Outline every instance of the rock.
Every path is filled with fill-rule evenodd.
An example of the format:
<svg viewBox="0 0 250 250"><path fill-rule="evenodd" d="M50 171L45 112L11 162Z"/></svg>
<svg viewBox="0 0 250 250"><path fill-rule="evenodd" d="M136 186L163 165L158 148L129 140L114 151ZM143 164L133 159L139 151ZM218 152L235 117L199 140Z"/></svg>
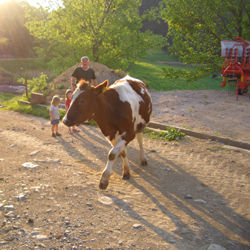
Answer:
<svg viewBox="0 0 250 250"><path fill-rule="evenodd" d="M41 248L45 248L47 247L43 244L41 243L37 245Z"/></svg>
<svg viewBox="0 0 250 250"><path fill-rule="evenodd" d="M13 205L5 205L4 208L11 211L15 209L14 208Z"/></svg>
<svg viewBox="0 0 250 250"><path fill-rule="evenodd" d="M56 162L54 163L59 163L60 161L60 159L53 159L50 161Z"/></svg>
<svg viewBox="0 0 250 250"><path fill-rule="evenodd" d="M47 163L47 161L43 160L34 159L34 163L35 162Z"/></svg>
<svg viewBox="0 0 250 250"><path fill-rule="evenodd" d="M13 211L8 212L10 213L5 214L5 217L9 218L13 218L14 217L13 212Z"/></svg>
<svg viewBox="0 0 250 250"><path fill-rule="evenodd" d="M26 198L24 194L19 194L18 199L19 200L25 200L25 198Z"/></svg>
<svg viewBox="0 0 250 250"><path fill-rule="evenodd" d="M205 201L201 199L196 199L193 201L197 202L195 203L206 204L206 201Z"/></svg>
<svg viewBox="0 0 250 250"><path fill-rule="evenodd" d="M35 221L31 218L29 218L28 221L29 224L33 224L34 222Z"/></svg>
<svg viewBox="0 0 250 250"><path fill-rule="evenodd" d="M216 244L214 244L210 245L207 249L208 250L226 250L226 249Z"/></svg>
<svg viewBox="0 0 250 250"><path fill-rule="evenodd" d="M142 225L140 224L133 224L133 228L136 229L142 228Z"/></svg>
<svg viewBox="0 0 250 250"><path fill-rule="evenodd" d="M186 199L193 199L193 197L189 194L184 197Z"/></svg>
<svg viewBox="0 0 250 250"><path fill-rule="evenodd" d="M126 205L130 205L133 204L125 199L123 200Z"/></svg>
<svg viewBox="0 0 250 250"><path fill-rule="evenodd" d="M32 92L31 94L31 98L30 103L33 104L43 104L45 103L45 99L43 94L39 93L36 93Z"/></svg>
<svg viewBox="0 0 250 250"><path fill-rule="evenodd" d="M50 209L45 212L48 214L52 212L52 209Z"/></svg>
<svg viewBox="0 0 250 250"><path fill-rule="evenodd" d="M99 198L98 197L98 201L103 204L109 206L113 204L113 200L112 199L108 197L103 196Z"/></svg>
<svg viewBox="0 0 250 250"><path fill-rule="evenodd" d="M33 169L39 167L38 165L33 164L29 162L25 162L27 163L23 163L22 166L27 169Z"/></svg>
<svg viewBox="0 0 250 250"><path fill-rule="evenodd" d="M25 235L27 235L27 231L24 229L19 229L21 230L19 231Z"/></svg>
<svg viewBox="0 0 250 250"><path fill-rule="evenodd" d="M34 151L30 153L29 156L33 156L39 153L41 151Z"/></svg>
<svg viewBox="0 0 250 250"><path fill-rule="evenodd" d="M35 231L31 232L31 235L39 235L40 232L38 231Z"/></svg>
<svg viewBox="0 0 250 250"><path fill-rule="evenodd" d="M45 235L37 235L36 238L38 240L46 240L48 237Z"/></svg>

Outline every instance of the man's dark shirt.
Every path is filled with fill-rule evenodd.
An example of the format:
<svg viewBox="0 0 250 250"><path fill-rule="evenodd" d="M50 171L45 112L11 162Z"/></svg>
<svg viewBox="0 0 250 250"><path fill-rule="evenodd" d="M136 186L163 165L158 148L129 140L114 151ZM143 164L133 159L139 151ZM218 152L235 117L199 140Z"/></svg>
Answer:
<svg viewBox="0 0 250 250"><path fill-rule="evenodd" d="M72 76L76 78L77 79L76 83L77 83L82 79L89 82L90 83L91 83L91 79L96 79L96 77L93 69L91 68L89 68L89 69L85 71L82 67L77 67L72 74Z"/></svg>

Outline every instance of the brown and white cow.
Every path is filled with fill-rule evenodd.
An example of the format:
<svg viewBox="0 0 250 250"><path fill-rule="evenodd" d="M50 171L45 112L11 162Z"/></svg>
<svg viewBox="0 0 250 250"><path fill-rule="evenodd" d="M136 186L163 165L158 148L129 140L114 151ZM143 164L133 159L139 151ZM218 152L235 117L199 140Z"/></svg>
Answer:
<svg viewBox="0 0 250 250"><path fill-rule="evenodd" d="M63 119L63 123L68 126L84 123L87 120L94 120L99 127L102 133L109 141L113 147L109 152L107 165L102 173L99 186L100 189L106 189L108 185L113 165L118 155L121 154L123 161L123 179L129 179L130 175L130 169L127 157L127 151L126 147L130 141L132 141L136 134L140 149L140 155L141 165L147 165L146 157L143 148L143 135L142 133L149 121L152 110L152 101L145 84L143 81L133 78L127 75L126 77L117 81L108 88L108 80L95 87L93 87L85 81L80 81L74 93L70 107L67 113Z"/></svg>

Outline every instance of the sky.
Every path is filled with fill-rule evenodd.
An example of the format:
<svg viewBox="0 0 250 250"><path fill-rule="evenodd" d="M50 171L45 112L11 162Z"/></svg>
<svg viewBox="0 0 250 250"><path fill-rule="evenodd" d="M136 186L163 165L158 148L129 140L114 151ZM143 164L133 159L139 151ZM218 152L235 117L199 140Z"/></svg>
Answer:
<svg viewBox="0 0 250 250"><path fill-rule="evenodd" d="M56 4L56 3L61 1L51 0L39 0L41 1L37 0L26 0L29 4L35 7L39 7L41 5L43 7L47 7L51 4L53 4L55 7L55 9L57 5ZM0 0L0 4L4 2L11 1L9 0ZM39 5L38 3L39 1Z"/></svg>

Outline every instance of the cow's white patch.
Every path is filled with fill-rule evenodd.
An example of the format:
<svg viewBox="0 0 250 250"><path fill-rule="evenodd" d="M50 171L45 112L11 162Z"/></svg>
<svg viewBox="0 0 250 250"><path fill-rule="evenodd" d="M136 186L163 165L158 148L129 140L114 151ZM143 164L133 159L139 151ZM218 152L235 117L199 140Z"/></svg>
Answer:
<svg viewBox="0 0 250 250"><path fill-rule="evenodd" d="M128 82L126 81L120 81L122 82L117 82L117 83L110 86L110 88L115 89L119 96L119 99L123 102L128 102L130 105L132 112L132 121L134 121L134 130L136 130L138 124L140 123L144 124L146 123L144 119L142 119L141 115L139 115L140 102L144 102L141 96L135 92ZM137 81L141 81L136 79L135 79Z"/></svg>
<svg viewBox="0 0 250 250"><path fill-rule="evenodd" d="M121 137L125 135L126 133L125 131L123 134L119 134L119 131L117 131L115 135L115 137L111 142L111 140L110 136L107 136L106 138L110 143L113 147L117 144Z"/></svg>
<svg viewBox="0 0 250 250"><path fill-rule="evenodd" d="M84 92L84 90L81 90L77 88L74 92L73 95L71 103L72 106L72 104L77 98L80 94Z"/></svg>
<svg viewBox="0 0 250 250"><path fill-rule="evenodd" d="M80 94L84 92L84 90L81 90L77 88L74 92L72 98L69 108L70 110L70 106L71 107L73 103ZM64 120L67 120L67 113L64 118Z"/></svg>
<svg viewBox="0 0 250 250"><path fill-rule="evenodd" d="M127 80L140 81L138 82L144 83L142 80L134 78L128 75L127 75L123 78L119 80Z"/></svg>
<svg viewBox="0 0 250 250"><path fill-rule="evenodd" d="M141 88L140 94L141 93L143 96L145 93L145 89Z"/></svg>

